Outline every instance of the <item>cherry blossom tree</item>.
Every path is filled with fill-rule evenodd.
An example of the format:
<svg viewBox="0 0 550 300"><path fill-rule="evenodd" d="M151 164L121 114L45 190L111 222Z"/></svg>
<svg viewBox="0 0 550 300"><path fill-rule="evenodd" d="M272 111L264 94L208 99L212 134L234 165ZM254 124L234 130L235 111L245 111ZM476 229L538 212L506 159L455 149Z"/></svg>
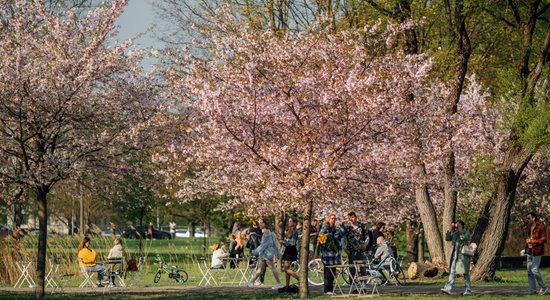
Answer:
<svg viewBox="0 0 550 300"><path fill-rule="evenodd" d="M46 251L48 194L56 183L69 178L80 178L101 166L110 165L109 158L121 157L121 145L126 144L134 126L146 116L154 99L148 86L148 80L140 77L139 56L124 54L132 42L107 46L106 42L113 32L115 20L126 4L127 0L115 0L110 4L91 11L79 18L72 9L62 15L49 13L42 1L3 1L0 5L0 15L3 21L0 33L0 121L2 125L0 136L1 165L0 186L20 185L32 189L36 195L40 229L37 260L37 281L36 296L40 298L44 297L44 284ZM4 166L21 166L21 168L8 168Z"/></svg>
<svg viewBox="0 0 550 300"><path fill-rule="evenodd" d="M443 122L433 122L444 108L436 100L447 92L445 86L435 81L428 85L431 60L423 55L409 55L399 52L385 52L385 45L403 26L389 26L385 31L377 26L335 33L318 28L306 33L289 33L281 35L269 30L259 31L239 21L225 10L217 21L218 30L205 32L209 40L195 41L207 52L207 59L188 55L179 62L184 68L169 73L177 97L197 112L196 138L188 149L195 149L194 161L202 162L200 171L219 192L236 196L230 205L243 204L273 212L276 208L304 213L304 222L309 221L312 211L354 210L363 206L366 199L385 209L389 202L373 195L382 195L381 191L390 190L393 174L385 166L400 164L406 166L408 157L417 157L420 151L400 148L408 144L398 137L409 131L414 119L418 128L424 128L425 138L430 140L434 154L440 151L437 141ZM301 275L301 297L307 296L307 272ZM170 147L173 155L185 156L183 148ZM307 244L309 226L304 226L302 246ZM179 192L185 197L187 191L184 186ZM302 256L306 256L307 247L302 247ZM158 156L158 160L168 160L166 156ZM402 175L393 178L396 182Z"/></svg>

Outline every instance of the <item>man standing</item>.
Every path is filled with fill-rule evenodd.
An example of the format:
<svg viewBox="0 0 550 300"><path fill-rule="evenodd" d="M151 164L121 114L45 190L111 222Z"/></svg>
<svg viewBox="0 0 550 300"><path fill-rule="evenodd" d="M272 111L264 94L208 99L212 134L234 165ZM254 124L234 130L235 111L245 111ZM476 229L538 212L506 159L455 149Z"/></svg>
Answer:
<svg viewBox="0 0 550 300"><path fill-rule="evenodd" d="M370 234L365 224L358 222L355 212L350 212L348 215L348 221L343 225L344 231L346 244L346 248L345 250L348 256L348 263L352 264L356 261L363 260L367 259L365 251L368 249L367 246L370 240ZM356 271L354 267L350 267L350 271L352 275L356 275ZM365 275L365 269L362 267L360 271L361 275Z"/></svg>
<svg viewBox="0 0 550 300"><path fill-rule="evenodd" d="M169 222L169 229L172 239L175 239L176 235L176 224L173 220Z"/></svg>
<svg viewBox="0 0 550 300"><path fill-rule="evenodd" d="M318 225L318 220L314 217L311 221L310 228L310 239L309 252L312 257L314 257L317 255L317 244L318 230L319 232Z"/></svg>
<svg viewBox="0 0 550 300"><path fill-rule="evenodd" d="M547 234L544 226L538 222L538 215L534 212L530 212L526 218L528 223L526 244L527 266L530 294L536 294L536 282L538 282L540 289L539 294L543 295L548 292L548 288L545 284L539 269L541 258L544 253L544 244L547 239Z"/></svg>

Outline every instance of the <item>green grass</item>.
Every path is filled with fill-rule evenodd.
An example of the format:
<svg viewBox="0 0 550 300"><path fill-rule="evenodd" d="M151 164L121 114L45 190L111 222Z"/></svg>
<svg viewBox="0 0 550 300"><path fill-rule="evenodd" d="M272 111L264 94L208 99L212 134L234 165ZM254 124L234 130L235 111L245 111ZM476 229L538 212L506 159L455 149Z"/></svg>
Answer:
<svg viewBox="0 0 550 300"><path fill-rule="evenodd" d="M142 253L146 254L147 260L140 277L143 287L183 286L188 287L195 287L201 278L197 265L193 262L192 257L197 256L202 256L202 239L178 239L174 240L162 240L144 241ZM77 298L84 299L88 298L117 299L256 299L289 299L294 295L281 294L268 290L270 292L259 292L255 289L240 288L231 290L214 288L210 287L206 289L193 289L180 292L161 292L156 289L141 294L112 292L107 294L85 293L47 294L47 299L72 299ZM70 238L63 236L54 236L49 238L49 247L48 252L50 256L60 256L72 261L62 265L63 268L60 273L70 272L75 274L74 278L68 283L69 288L78 286L83 279L75 260L78 237ZM476 286L518 286L527 288L527 275L525 269L519 270L507 270L497 271L497 280L490 282L473 282L474 292ZM184 284L177 283L164 273L158 285L152 281L158 267L155 263L155 258L157 254L161 255L166 261L186 270L189 275L189 281ZM414 294L412 289L410 294L384 294L378 299L392 299L399 298L416 299L455 298L457 296L447 296L428 294ZM99 254L101 261L106 256L112 244L112 237L93 237L92 246ZM0 291L0 299L29 299L33 297L32 293L28 291L14 292ZM479 299L529 299L542 299L538 297L532 297L517 295L507 295L475 295L470 298ZM406 285L442 286L446 282L446 278L439 278L432 280L408 280ZM32 238L24 241L18 251L30 255L35 253L35 242ZM137 240L125 240L124 245L130 256L139 254ZM320 293L319 289L313 289L312 297L316 299L330 299ZM550 268L543 268L541 272L546 281L550 282ZM272 275L268 271L266 277L266 285L271 285L275 283ZM13 283L3 282L0 286L4 288L11 287ZM9 248L1 255L8 255L15 250ZM209 239L207 245L208 246L219 239ZM457 287L463 284L459 278ZM284 280L284 274L280 273L281 279Z"/></svg>
<svg viewBox="0 0 550 300"><path fill-rule="evenodd" d="M210 291L158 292L134 294L112 293L104 294L86 293L47 294L45 299L141 299L214 299L212 300L227 299L245 300L254 299L298 299L297 295L280 294L272 293L252 293L245 290L229 294L225 292L214 290ZM404 295L396 294L385 294L375 298L381 300L404 299L466 299L462 296L452 296L417 294L408 294ZM466 297L469 299L483 299L492 300L501 299L505 300L526 299L545 299L545 296L509 295L474 295ZM0 293L0 299L11 299L15 300L32 299L34 295L30 293L11 293ZM322 300L335 299L318 293L309 296L310 298Z"/></svg>

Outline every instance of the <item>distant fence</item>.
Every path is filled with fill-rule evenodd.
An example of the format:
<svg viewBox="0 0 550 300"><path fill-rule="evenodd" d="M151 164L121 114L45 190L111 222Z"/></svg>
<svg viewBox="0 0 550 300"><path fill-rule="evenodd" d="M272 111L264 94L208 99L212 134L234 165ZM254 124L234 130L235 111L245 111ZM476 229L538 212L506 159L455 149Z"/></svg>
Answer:
<svg viewBox="0 0 550 300"><path fill-rule="evenodd" d="M526 257L524 256L507 256L503 257L500 257L500 259L497 259L497 268L500 269L519 269L526 268ZM540 267L550 267L550 256L542 256Z"/></svg>

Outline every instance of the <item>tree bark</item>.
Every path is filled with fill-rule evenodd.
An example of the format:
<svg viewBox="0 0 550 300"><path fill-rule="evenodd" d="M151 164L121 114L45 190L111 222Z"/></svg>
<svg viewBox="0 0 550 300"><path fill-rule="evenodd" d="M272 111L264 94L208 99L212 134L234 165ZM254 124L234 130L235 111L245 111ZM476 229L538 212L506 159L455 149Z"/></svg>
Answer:
<svg viewBox="0 0 550 300"><path fill-rule="evenodd" d="M449 25L451 38L455 41L456 59L458 63L456 67L449 97L449 107L448 112L449 116L456 114L458 105L463 90L465 78L467 73L469 60L471 53L471 46L468 33L466 26L466 14L464 11L464 5L462 0L457 0L452 8L450 2L446 2L448 6L447 8ZM451 129L448 133L448 141L451 145L451 151L446 158L444 191L445 199L444 203L443 224L443 232L451 231L451 224L456 220L457 192L455 188L455 155L452 146L452 139L454 135ZM452 251L452 247L451 243L444 243L446 261L450 261L450 256Z"/></svg>
<svg viewBox="0 0 550 300"><path fill-rule="evenodd" d="M421 231L418 236L418 256L417 261L422 262L424 262L424 241L423 234Z"/></svg>
<svg viewBox="0 0 550 300"><path fill-rule="evenodd" d="M302 234L300 248L300 266L299 289L299 293L300 299L304 299L308 298L309 294L308 274L309 252L310 229L311 219L313 204L313 200L309 200L306 206L303 218Z"/></svg>
<svg viewBox="0 0 550 300"><path fill-rule="evenodd" d="M407 248L407 252L406 256L407 262L411 263L417 261L418 251L418 240L419 238L418 225L415 221L408 220L406 223L406 230Z"/></svg>
<svg viewBox="0 0 550 300"><path fill-rule="evenodd" d="M279 241L283 239L283 235L284 227L283 229L284 223L283 221L284 217L284 213L283 211L279 211L274 213L274 229L277 241L278 240ZM276 266L278 270L281 270L281 260L277 260L277 262Z"/></svg>
<svg viewBox="0 0 550 300"><path fill-rule="evenodd" d="M445 266L445 257L442 239L438 224L435 210L432 202L430 198L427 186L425 182L426 173L424 164L422 164L416 167L416 171L417 175L420 180L415 189L416 202L421 218L428 249L432 258L432 263L439 266Z"/></svg>
<svg viewBox="0 0 550 300"><path fill-rule="evenodd" d="M455 159L454 152L451 151L447 157L446 161L445 170L444 195L445 196L443 218L443 232L451 231L451 227L452 223L456 220L457 196L457 192L454 187L455 171ZM444 247L445 257L445 262L450 261L450 257L452 252L452 243L443 243Z"/></svg>
<svg viewBox="0 0 550 300"><path fill-rule="evenodd" d="M43 186L36 187L39 225L38 251L37 256L37 267L36 271L37 277L35 291L35 295L37 299L43 299L45 292L45 277L47 238L47 221L48 217L47 212L47 196L49 189Z"/></svg>
<svg viewBox="0 0 550 300"><path fill-rule="evenodd" d="M524 169L532 158L532 154L522 150L520 145L516 144L507 152L505 163L505 169L498 178L498 184L496 193L494 197L485 208L488 216L482 214L479 219L475 231L483 230L482 235L478 232L474 232L475 237L481 236L478 248L479 256L472 276L472 280L492 280L495 274L497 259L501 256L508 234L508 230L511 212L514 203L517 186Z"/></svg>
<svg viewBox="0 0 550 300"><path fill-rule="evenodd" d="M519 143L519 137L524 131L526 125L521 124L513 127L509 140L509 146L507 150L501 173L499 174L495 193L487 203L477 222L473 237L476 241L479 240L478 250L480 254L472 276L472 280L486 279L490 280L494 278L496 267L496 260L502 253L508 232L511 211L514 205L517 186L523 171L537 149L528 149ZM550 53L550 26L547 27L543 45L538 55L533 55L533 37L539 15L540 0L530 1L526 15L522 18L519 7L520 3L509 0L508 4L514 13L514 17L518 26L518 32L522 38L521 53L518 59L518 65L517 74L523 83L522 94L523 98L519 104L519 114L525 109L536 104L534 89L538 82L544 66L548 65ZM530 62L531 57L535 63ZM529 70L532 64L533 69Z"/></svg>

